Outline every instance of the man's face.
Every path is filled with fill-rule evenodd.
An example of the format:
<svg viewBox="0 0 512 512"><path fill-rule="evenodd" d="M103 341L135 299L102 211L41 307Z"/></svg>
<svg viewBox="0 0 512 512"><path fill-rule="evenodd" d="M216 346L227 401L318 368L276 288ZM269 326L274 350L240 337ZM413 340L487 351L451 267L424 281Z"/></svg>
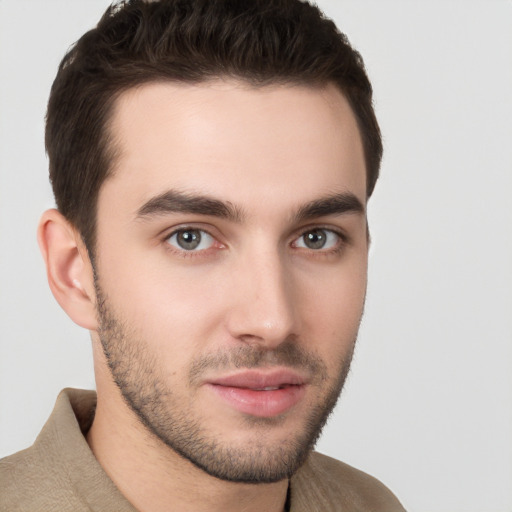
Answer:
<svg viewBox="0 0 512 512"><path fill-rule="evenodd" d="M365 207L366 174L362 145L355 120L346 100L334 87L267 86L258 89L236 81L217 81L193 86L169 83L151 84L127 92L119 99L111 128L118 150L113 176L104 183L99 196L96 257L99 335L110 370L124 397L149 431L177 452L213 476L228 480L252 482L277 481L295 473L314 443L341 390L348 369L363 308L366 284L367 246Z"/></svg>

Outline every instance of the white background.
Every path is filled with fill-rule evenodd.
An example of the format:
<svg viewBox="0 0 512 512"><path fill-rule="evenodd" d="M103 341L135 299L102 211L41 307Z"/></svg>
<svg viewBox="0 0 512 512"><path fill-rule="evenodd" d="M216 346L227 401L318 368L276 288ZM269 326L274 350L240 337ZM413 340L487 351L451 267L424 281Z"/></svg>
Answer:
<svg viewBox="0 0 512 512"><path fill-rule="evenodd" d="M319 445L319 449L375 475L392 488L409 510L421 512L512 512L512 2L506 0L420 1L323 0L318 3L363 54L375 89L376 108L386 142L382 176L370 205L370 222L373 238L367 306L352 373L340 404ZM69 45L97 21L108 3L103 0L0 0L0 457L30 445L49 414L58 391L65 386L94 387L88 333L75 326L58 307L48 289L35 238L36 223L42 210L53 205L43 144L43 121L48 93L59 61Z"/></svg>

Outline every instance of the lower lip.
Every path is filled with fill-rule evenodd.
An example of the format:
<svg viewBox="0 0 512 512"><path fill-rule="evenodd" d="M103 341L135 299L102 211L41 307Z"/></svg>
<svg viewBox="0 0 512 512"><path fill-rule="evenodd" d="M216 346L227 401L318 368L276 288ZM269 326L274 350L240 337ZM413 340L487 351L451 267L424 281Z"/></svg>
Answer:
<svg viewBox="0 0 512 512"><path fill-rule="evenodd" d="M290 409L295 405L303 398L305 391L305 385L293 385L274 390L255 390L251 389L217 385L208 383L208 387L212 390L232 407L242 413L258 417L274 417L284 413Z"/></svg>

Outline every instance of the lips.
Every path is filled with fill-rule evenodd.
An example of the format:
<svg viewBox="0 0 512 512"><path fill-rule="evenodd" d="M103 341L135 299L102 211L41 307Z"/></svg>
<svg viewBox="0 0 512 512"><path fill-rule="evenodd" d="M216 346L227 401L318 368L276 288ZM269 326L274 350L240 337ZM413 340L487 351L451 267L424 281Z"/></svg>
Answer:
<svg viewBox="0 0 512 512"><path fill-rule="evenodd" d="M307 382L306 378L290 370L256 371L250 369L245 371L211 380L206 383L206 387L230 407L244 414L259 417L273 417L283 414L295 406L304 396Z"/></svg>

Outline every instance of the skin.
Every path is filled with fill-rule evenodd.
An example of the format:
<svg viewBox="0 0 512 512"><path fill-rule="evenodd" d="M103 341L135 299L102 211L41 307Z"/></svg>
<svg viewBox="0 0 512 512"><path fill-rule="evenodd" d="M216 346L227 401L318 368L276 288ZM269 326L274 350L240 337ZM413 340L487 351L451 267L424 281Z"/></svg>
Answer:
<svg viewBox="0 0 512 512"><path fill-rule="evenodd" d="M207 441L207 452L227 456L234 466L246 467L249 460L263 468L273 463L275 452L301 463L295 444L313 443L317 435L306 426L313 420L319 429L342 387L353 349L363 309L367 275L366 182L364 156L356 121L346 100L335 87L269 86L257 88L230 79L193 86L169 83L149 84L126 92L119 98L111 125L118 151L113 174L102 186L99 197L95 273L77 232L54 209L44 214L38 232L52 291L73 320L92 331L98 398L96 417L87 438L96 457L123 494L141 511L176 510L184 511L283 510L288 484L287 474L266 475L266 483L232 482L233 478L213 476L169 447L169 439L195 430L196 437ZM213 389L209 382L250 368L262 373L289 370L302 377L300 399L277 414L243 412ZM228 215L172 211L169 191L180 197L207 197L227 206ZM204 237L196 250L184 250L179 244L177 230L186 228ZM327 235L326 246L310 248L304 236ZM324 208L333 196L349 201L349 207ZM322 210L310 208L314 201L325 206Z"/></svg>

